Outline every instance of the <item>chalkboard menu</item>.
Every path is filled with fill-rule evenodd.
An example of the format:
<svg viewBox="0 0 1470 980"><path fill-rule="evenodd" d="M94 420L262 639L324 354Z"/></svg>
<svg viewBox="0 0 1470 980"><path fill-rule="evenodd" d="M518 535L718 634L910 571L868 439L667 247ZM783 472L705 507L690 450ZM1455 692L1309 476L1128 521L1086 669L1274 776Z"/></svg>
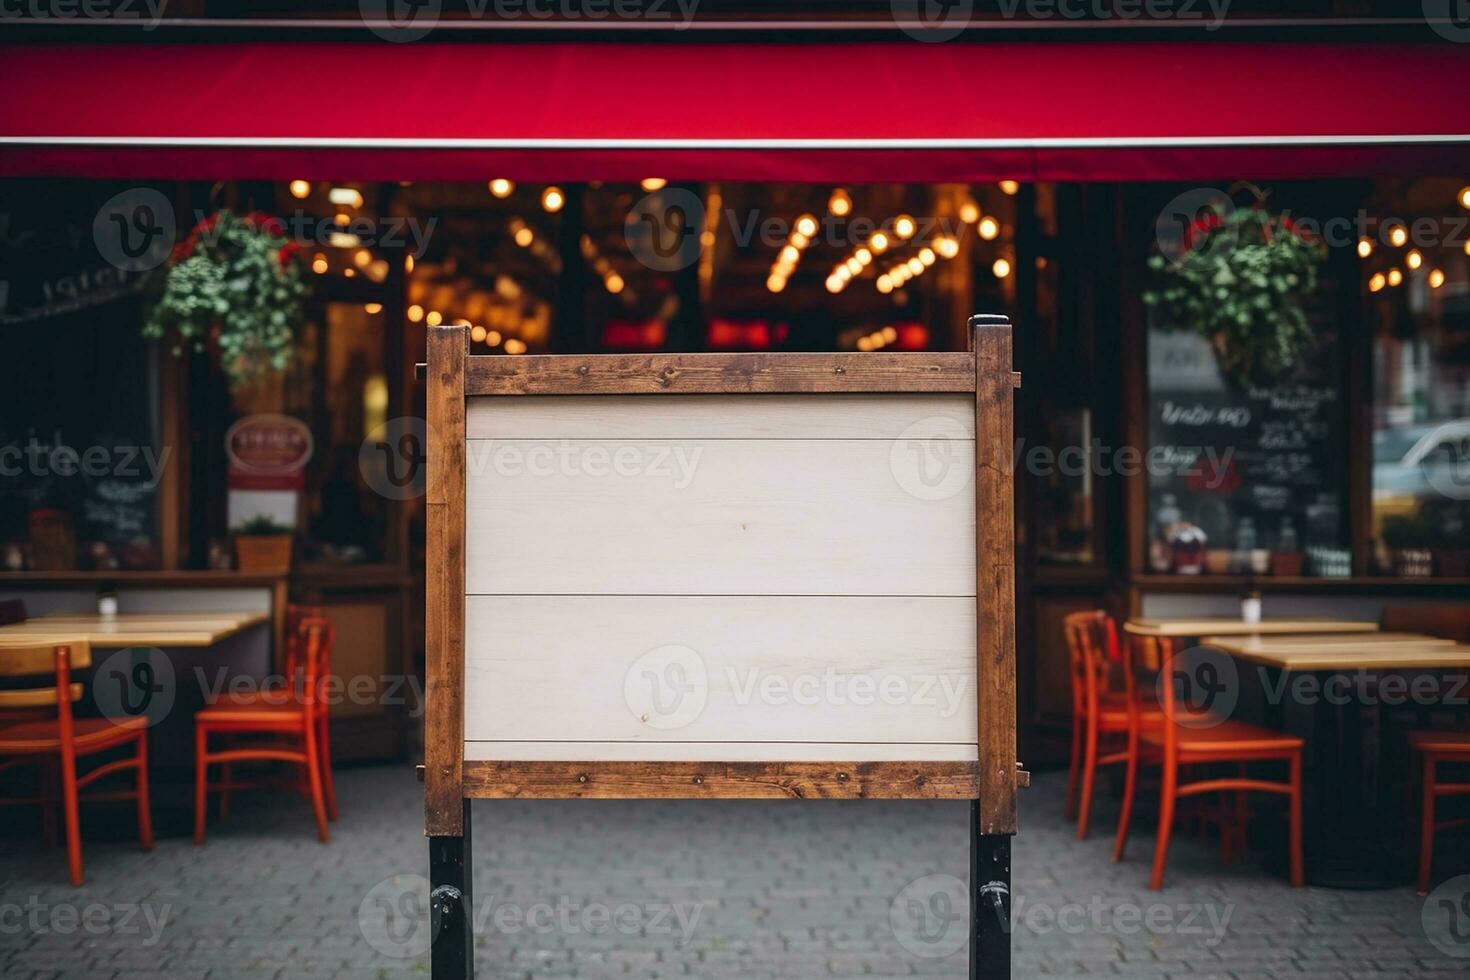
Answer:
<svg viewBox="0 0 1470 980"><path fill-rule="evenodd" d="M117 188L95 182L46 182L44 194L30 183L0 188L0 324L7 354L0 362L0 559L35 551L39 526L45 529L47 560L31 553L32 565L49 568L157 567L158 491L169 452L158 445L158 394L154 352L140 334L142 311L138 275L119 272L98 255L91 226L98 208Z"/></svg>
<svg viewBox="0 0 1470 980"><path fill-rule="evenodd" d="M1269 385L1228 383L1219 370L1213 346L1196 332L1163 330L1154 325L1148 334L1150 532L1179 521L1197 526L1211 560L1205 571L1264 574L1344 574L1343 500L1345 407L1342 399L1337 346L1331 329L1318 329L1318 346L1289 376ZM1155 571L1165 571L1157 550L1151 557Z"/></svg>

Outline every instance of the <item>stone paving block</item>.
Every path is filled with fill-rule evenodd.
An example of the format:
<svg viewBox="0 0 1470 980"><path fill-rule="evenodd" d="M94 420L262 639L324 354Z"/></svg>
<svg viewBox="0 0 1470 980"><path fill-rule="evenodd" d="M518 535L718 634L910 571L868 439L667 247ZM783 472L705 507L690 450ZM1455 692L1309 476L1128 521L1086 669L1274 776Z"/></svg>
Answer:
<svg viewBox="0 0 1470 980"><path fill-rule="evenodd" d="M924 876L968 874L965 804L875 801L861 804L478 801L476 850L477 960L482 977L577 977L811 980L829 977L965 977L966 953L927 959L905 948L888 921L903 888ZM229 819L212 823L206 846L165 838L147 855L123 842L87 841L88 885L76 891L65 884L62 856L18 835L0 836L0 976L201 977L214 980L296 977L426 978L427 954L411 946L416 914L427 908L420 788L407 766L340 770L341 817L329 846L317 844L297 800L241 793ZM1248 859L1226 868L1209 839L1176 836L1163 891L1147 890L1151 828L1140 820L1126 861L1113 865L1106 833L1080 843L1061 812L1065 775L1046 772L1022 798L1022 831L1013 845L1017 911L1011 935L1015 977L1113 976L1138 980L1336 976L1470 976L1470 960L1451 957L1427 941L1420 923L1421 903L1408 888L1377 892L1292 889ZM143 946L143 934L10 930L6 911L89 903L146 905L169 911L155 945ZM572 922L538 930L501 928L489 913L506 903L523 912L539 905L567 909ZM359 927L359 913L393 909L407 948L375 948ZM631 909L632 927L597 930L586 916L591 906ZM675 906L698 918L654 927L658 910ZM1116 800L1103 792L1095 807L1100 828L1116 815Z"/></svg>

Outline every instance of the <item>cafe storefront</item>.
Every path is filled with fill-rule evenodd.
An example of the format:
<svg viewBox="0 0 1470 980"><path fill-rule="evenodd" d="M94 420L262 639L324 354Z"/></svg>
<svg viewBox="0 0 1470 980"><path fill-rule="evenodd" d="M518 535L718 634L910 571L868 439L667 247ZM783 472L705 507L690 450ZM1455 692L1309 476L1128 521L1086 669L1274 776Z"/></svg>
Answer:
<svg viewBox="0 0 1470 980"><path fill-rule="evenodd" d="M731 29L713 41L430 38L405 45L292 31L271 40L193 24L182 36L73 39L54 29L0 49L0 81L11 95L0 117L0 321L7 333L0 497L0 599L21 598L35 611L89 609L103 593L136 610L198 604L268 611L279 643L287 603L324 605L339 631L335 672L377 679L374 691L333 709L336 758L403 758L415 754L414 680L422 674L423 505L415 468L423 437L423 393L415 374L429 325L467 324L474 354L848 350L944 351L963 347L969 313L1003 312L1016 324L1018 655L1023 754L1032 765L1063 759L1072 696L1062 616L1101 606L1126 615L1233 615L1250 592L1277 613L1378 617L1386 604L1463 602L1470 589L1470 127L1457 95L1470 85L1470 49L1434 35L1234 31L1206 43L970 34L938 44L900 32L775 43ZM233 233L291 269L294 286L276 301L184 280L177 270ZM1187 254L1214 262L1208 284L1177 274ZM1242 272L1231 260L1248 252L1285 264ZM189 304L221 303L192 334ZM290 559L251 546L286 536ZM269 363L244 370L240 349Z"/></svg>

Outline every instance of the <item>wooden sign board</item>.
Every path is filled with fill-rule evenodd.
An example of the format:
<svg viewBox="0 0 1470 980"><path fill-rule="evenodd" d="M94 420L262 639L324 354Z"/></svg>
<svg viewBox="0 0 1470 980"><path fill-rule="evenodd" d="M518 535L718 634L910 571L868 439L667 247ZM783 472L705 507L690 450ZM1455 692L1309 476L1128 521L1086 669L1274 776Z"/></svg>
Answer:
<svg viewBox="0 0 1470 980"><path fill-rule="evenodd" d="M470 357L463 327L430 331L428 366L426 831L446 859L436 883L456 892L435 914L468 897L467 854L460 854L470 798L895 798L972 800L977 834L1003 838L1015 831L1014 585L1011 452L1014 375L1008 322L977 316L972 352Z"/></svg>

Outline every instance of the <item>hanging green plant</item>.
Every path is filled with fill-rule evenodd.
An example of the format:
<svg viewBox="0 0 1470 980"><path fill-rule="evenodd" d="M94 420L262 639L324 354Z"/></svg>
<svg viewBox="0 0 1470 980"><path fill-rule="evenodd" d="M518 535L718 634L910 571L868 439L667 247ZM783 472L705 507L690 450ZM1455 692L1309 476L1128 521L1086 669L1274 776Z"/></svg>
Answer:
<svg viewBox="0 0 1470 980"><path fill-rule="evenodd" d="M1223 200L1207 209L1184 233L1180 257L1172 262L1160 254L1148 261L1159 283L1143 294L1144 304L1158 312L1166 328L1197 331L1212 342L1223 374L1236 385L1265 384L1284 378L1316 343L1304 309L1304 300L1317 290L1326 250L1321 241L1300 231L1289 218L1272 216L1262 205L1236 209Z"/></svg>
<svg viewBox="0 0 1470 980"><path fill-rule="evenodd" d="M190 349L202 351L210 339L218 349L221 366L234 389L289 366L294 350L294 330L300 320L307 287L294 257L300 246L287 238L278 219L258 212L242 216L222 210L201 221L175 249L163 270L161 289L146 313L143 335L172 341L176 356Z"/></svg>

